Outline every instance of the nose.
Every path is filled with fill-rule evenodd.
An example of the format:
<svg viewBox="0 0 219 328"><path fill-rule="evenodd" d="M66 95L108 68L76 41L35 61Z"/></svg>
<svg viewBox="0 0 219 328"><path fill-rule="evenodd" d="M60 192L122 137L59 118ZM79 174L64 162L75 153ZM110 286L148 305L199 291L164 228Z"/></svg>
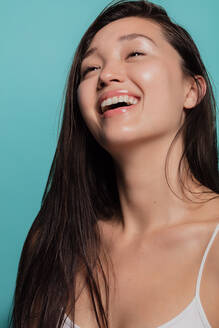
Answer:
<svg viewBox="0 0 219 328"><path fill-rule="evenodd" d="M99 75L97 88L98 90L114 82L119 83L123 82L125 79L125 73L121 63L119 64L112 64L112 63L109 65L105 65L104 69L103 67Z"/></svg>

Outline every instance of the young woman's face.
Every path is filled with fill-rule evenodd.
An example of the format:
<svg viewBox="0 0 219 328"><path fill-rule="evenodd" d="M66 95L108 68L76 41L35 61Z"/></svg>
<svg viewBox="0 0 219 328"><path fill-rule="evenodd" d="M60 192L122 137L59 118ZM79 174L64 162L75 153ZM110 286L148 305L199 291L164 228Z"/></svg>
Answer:
<svg viewBox="0 0 219 328"><path fill-rule="evenodd" d="M174 136L184 120L184 105L188 88L187 80L183 75L180 63L181 59L178 53L164 38L160 26L151 20L135 17L127 17L113 22L100 29L93 39L88 50L94 48L83 61L81 67L82 78L78 90L78 101L82 115L89 129L97 141L106 149L113 152L113 148L150 141L154 139ZM100 107L113 102L124 101L133 105L122 107L117 103L117 109L107 110L103 115L100 111ZM118 98L125 95L125 98Z"/></svg>

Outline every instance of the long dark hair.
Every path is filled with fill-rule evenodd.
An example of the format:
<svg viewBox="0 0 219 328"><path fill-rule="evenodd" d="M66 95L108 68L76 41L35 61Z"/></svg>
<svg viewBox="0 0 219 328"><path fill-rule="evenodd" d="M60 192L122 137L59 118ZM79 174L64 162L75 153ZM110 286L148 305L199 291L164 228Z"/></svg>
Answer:
<svg viewBox="0 0 219 328"><path fill-rule="evenodd" d="M206 81L207 89L205 96L197 102L197 106L186 112L185 121L179 132L183 134L184 150L182 157L187 159L191 173L200 184L206 186L214 193L219 194L218 164L217 153L216 124L216 105L211 83L197 48L188 32L182 27L172 22L163 8L148 1L117 1L104 9L95 20L85 33L76 51L68 79L62 123L56 150L39 212L29 232L24 245L19 265L13 308L12 323L14 328L33 327L61 327L65 316L70 310L74 320L76 296L76 273L83 271L85 279L85 285L89 293L96 319L99 327L108 327L108 305L109 289L107 277L100 254L103 249L100 233L97 223L99 219L109 220L116 216L120 220L122 214L119 199L113 159L94 139L81 116L77 99L77 89L80 82L80 68L83 57L97 31L111 22L126 17L133 16L151 19L161 26L164 37L177 51L180 55L182 60L182 72L195 78L195 74L202 75ZM106 302L102 299L97 279L97 272L101 273L104 283ZM107 264L107 253L105 257Z"/></svg>

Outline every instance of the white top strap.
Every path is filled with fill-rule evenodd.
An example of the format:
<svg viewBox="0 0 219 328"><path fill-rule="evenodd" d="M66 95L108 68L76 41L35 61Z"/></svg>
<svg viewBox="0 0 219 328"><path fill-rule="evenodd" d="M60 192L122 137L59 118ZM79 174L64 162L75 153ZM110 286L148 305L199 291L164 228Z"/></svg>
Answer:
<svg viewBox="0 0 219 328"><path fill-rule="evenodd" d="M205 250L200 267L197 280L196 289L196 296L200 297L199 296L200 290L200 286L202 275L203 270L204 266L207 256L212 244L219 229L219 223L218 223L215 228L208 244Z"/></svg>

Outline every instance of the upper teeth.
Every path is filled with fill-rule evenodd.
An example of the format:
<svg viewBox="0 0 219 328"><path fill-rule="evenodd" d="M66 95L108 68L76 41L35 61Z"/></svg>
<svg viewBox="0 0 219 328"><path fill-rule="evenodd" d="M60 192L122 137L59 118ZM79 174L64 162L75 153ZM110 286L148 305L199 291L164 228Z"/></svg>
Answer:
<svg viewBox="0 0 219 328"><path fill-rule="evenodd" d="M135 104L139 101L135 98L127 95L123 96L118 96L120 97L115 96L111 98L108 98L101 102L101 108L102 112L104 111L104 107L114 104L118 103L119 102L126 102L128 104Z"/></svg>

